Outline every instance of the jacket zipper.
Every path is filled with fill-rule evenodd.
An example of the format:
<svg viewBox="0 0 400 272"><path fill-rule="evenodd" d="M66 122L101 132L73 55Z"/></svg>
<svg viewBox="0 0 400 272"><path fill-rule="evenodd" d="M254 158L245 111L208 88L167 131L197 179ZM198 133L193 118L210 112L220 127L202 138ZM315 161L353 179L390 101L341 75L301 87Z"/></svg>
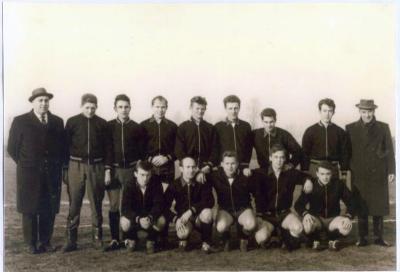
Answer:
<svg viewBox="0 0 400 272"><path fill-rule="evenodd" d="M234 139L234 144L235 152L237 152L236 136L235 130L235 126L232 126Z"/></svg>
<svg viewBox="0 0 400 272"><path fill-rule="evenodd" d="M87 147L88 161L88 165L90 165L90 120L89 118L87 119L88 123L88 131L87 135L88 133L87 143Z"/></svg>
<svg viewBox="0 0 400 272"><path fill-rule="evenodd" d="M236 211L233 198L233 195L232 188L234 180L231 185L229 182L230 181L228 181L230 188L230 190L231 202L234 213L236 214Z"/></svg>
<svg viewBox="0 0 400 272"><path fill-rule="evenodd" d="M326 159L328 159L328 129L326 125L325 130L325 145L326 149L325 147L326 155Z"/></svg>
<svg viewBox="0 0 400 272"><path fill-rule="evenodd" d="M200 166L200 162L201 146L200 131L200 122L199 124L195 124L197 125L198 135L198 157L197 164L199 168Z"/></svg>
<svg viewBox="0 0 400 272"><path fill-rule="evenodd" d="M325 186L325 218L329 217L327 215L328 211L327 213L328 210L328 206L327 208L328 205L327 192L327 187L325 184L324 188Z"/></svg>
<svg viewBox="0 0 400 272"><path fill-rule="evenodd" d="M276 177L276 188L275 203L275 215L277 215L278 209L278 204L279 188L279 183L278 181L279 177L280 176Z"/></svg>
<svg viewBox="0 0 400 272"><path fill-rule="evenodd" d="M158 155L161 155L161 131L160 124L157 123L158 127L158 146L159 150Z"/></svg>
<svg viewBox="0 0 400 272"><path fill-rule="evenodd" d="M122 126L121 141L122 141L121 144L122 150L123 162L124 168L126 165L125 166L126 162L124 148L124 124L125 123L121 122Z"/></svg>
<svg viewBox="0 0 400 272"><path fill-rule="evenodd" d="M189 208L187 209L191 209L191 203L190 188L190 184L187 184L187 189L188 187L187 191L188 195L188 200Z"/></svg>

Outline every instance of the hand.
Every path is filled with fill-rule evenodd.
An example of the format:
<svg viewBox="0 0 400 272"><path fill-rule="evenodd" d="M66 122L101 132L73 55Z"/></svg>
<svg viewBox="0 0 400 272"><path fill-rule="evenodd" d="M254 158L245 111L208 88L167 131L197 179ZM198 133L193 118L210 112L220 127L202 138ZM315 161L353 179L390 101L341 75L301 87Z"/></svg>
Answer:
<svg viewBox="0 0 400 272"><path fill-rule="evenodd" d="M120 221L121 228L124 230L129 230L131 223L129 219L124 216L121 216Z"/></svg>
<svg viewBox="0 0 400 272"><path fill-rule="evenodd" d="M106 186L110 185L111 183L111 171L110 169L106 169L105 172L104 182Z"/></svg>
<svg viewBox="0 0 400 272"><path fill-rule="evenodd" d="M395 175L394 174L390 174L389 173L388 178L389 183L393 183L395 180Z"/></svg>
<svg viewBox="0 0 400 272"><path fill-rule="evenodd" d="M168 162L168 157L162 155L158 155L154 157L153 156L152 163L153 165L157 167L159 167L163 165Z"/></svg>
<svg viewBox="0 0 400 272"><path fill-rule="evenodd" d="M193 214L191 210L190 209L186 211L181 217L181 219L180 217L182 223L185 224L189 221L190 218Z"/></svg>
<svg viewBox="0 0 400 272"><path fill-rule="evenodd" d="M211 167L208 165L207 165L203 167L200 171L204 173L205 174L209 174L211 171Z"/></svg>
<svg viewBox="0 0 400 272"><path fill-rule="evenodd" d="M243 175L247 177L250 177L252 174L252 172L250 168L244 168L243 171Z"/></svg>
<svg viewBox="0 0 400 272"><path fill-rule="evenodd" d="M178 218L176 222L176 228L177 232L181 233L185 231L185 226L183 222L182 223L181 218Z"/></svg>
<svg viewBox="0 0 400 272"><path fill-rule="evenodd" d="M150 227L151 223L151 221L149 217L143 217L139 219L139 223L142 228L146 230L147 229Z"/></svg>
<svg viewBox="0 0 400 272"><path fill-rule="evenodd" d="M201 172L197 173L196 178L195 178L198 183L204 184L206 181L206 177L204 173L200 171Z"/></svg>
<svg viewBox="0 0 400 272"><path fill-rule="evenodd" d="M348 172L346 171L348 170L343 170L345 171L340 171L340 179L345 180L347 179Z"/></svg>
<svg viewBox="0 0 400 272"><path fill-rule="evenodd" d="M342 220L342 225L344 229L345 230L346 230L350 231L352 227L352 225L351 221L348 217L340 216L340 217Z"/></svg>
<svg viewBox="0 0 400 272"><path fill-rule="evenodd" d="M64 184L68 185L68 168L64 168L62 171L62 180Z"/></svg>
<svg viewBox="0 0 400 272"><path fill-rule="evenodd" d="M311 193L313 188L313 185L310 179L307 179L305 183L304 182L303 190L306 194Z"/></svg>
<svg viewBox="0 0 400 272"><path fill-rule="evenodd" d="M316 219L315 217L308 213L304 216L304 219L303 219L306 225L307 224L311 226L313 225Z"/></svg>

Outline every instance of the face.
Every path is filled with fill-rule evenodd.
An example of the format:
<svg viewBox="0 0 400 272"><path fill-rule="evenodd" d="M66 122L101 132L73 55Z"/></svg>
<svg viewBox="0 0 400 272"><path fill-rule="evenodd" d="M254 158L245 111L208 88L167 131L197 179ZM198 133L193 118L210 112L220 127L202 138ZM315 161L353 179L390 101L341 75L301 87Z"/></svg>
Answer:
<svg viewBox="0 0 400 272"><path fill-rule="evenodd" d="M194 119L199 120L203 119L203 115L204 116L206 109L206 107L207 106L196 103L193 103L190 108L191 110L191 114Z"/></svg>
<svg viewBox="0 0 400 272"><path fill-rule="evenodd" d="M130 103L126 101L120 100L118 100L114 108L117 114L119 119L124 120L128 119L129 118L129 114L131 109Z"/></svg>
<svg viewBox="0 0 400 272"><path fill-rule="evenodd" d="M265 131L269 133L273 131L275 127L276 121L273 117L267 116L263 116L262 121Z"/></svg>
<svg viewBox="0 0 400 272"><path fill-rule="evenodd" d="M46 96L38 96L40 97L36 97L32 102L33 108L36 113L41 115L47 113L49 108L49 98Z"/></svg>
<svg viewBox="0 0 400 272"><path fill-rule="evenodd" d="M139 168L138 170L134 172L134 174L136 178L139 185L143 187L147 185L149 183L151 175L151 171L147 171L143 169Z"/></svg>
<svg viewBox="0 0 400 272"><path fill-rule="evenodd" d="M152 104L153 113L154 117L158 119L160 119L164 118L167 110L167 107L165 102L157 99L156 101L155 99L153 106Z"/></svg>
<svg viewBox="0 0 400 272"><path fill-rule="evenodd" d="M224 157L223 162L222 160L221 165L225 173L228 177L233 177L236 172L238 167L238 163L235 157Z"/></svg>
<svg viewBox="0 0 400 272"><path fill-rule="evenodd" d="M88 102L87 102L81 106L82 112L84 116L88 118L92 118L95 114L97 108L96 104Z"/></svg>
<svg viewBox="0 0 400 272"><path fill-rule="evenodd" d="M330 181L331 180L332 172L331 170L320 167L319 167L316 173L317 176L320 181L324 184L328 184Z"/></svg>
<svg viewBox="0 0 400 272"><path fill-rule="evenodd" d="M230 120L234 120L238 119L238 117L240 109L239 103L233 103L227 102L225 108L227 115L228 119Z"/></svg>
<svg viewBox="0 0 400 272"><path fill-rule="evenodd" d="M186 158L182 160L182 166L180 166L180 170L185 181L189 181L193 179L198 169L197 168L195 161L191 158Z"/></svg>
<svg viewBox="0 0 400 272"><path fill-rule="evenodd" d="M276 169L281 169L285 163L286 159L286 156L284 151L277 151L270 155L270 160L272 164L272 167Z"/></svg>
<svg viewBox="0 0 400 272"><path fill-rule="evenodd" d="M334 110L333 107L331 107L325 104L323 104L322 106L321 104L321 109L319 110L320 116L320 120L325 123L329 123L331 120L334 114Z"/></svg>
<svg viewBox="0 0 400 272"><path fill-rule="evenodd" d="M364 123L368 123L372 121L374 116L375 110L369 109L360 109L359 111L361 118Z"/></svg>

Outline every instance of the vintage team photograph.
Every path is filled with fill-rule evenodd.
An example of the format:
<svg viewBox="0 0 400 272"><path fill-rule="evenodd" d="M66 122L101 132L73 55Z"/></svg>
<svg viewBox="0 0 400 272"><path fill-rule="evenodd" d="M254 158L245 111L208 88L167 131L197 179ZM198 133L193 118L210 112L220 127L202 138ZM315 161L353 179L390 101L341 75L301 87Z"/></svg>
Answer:
<svg viewBox="0 0 400 272"><path fill-rule="evenodd" d="M253 2L199 1L146 2L140 1L2 1L3 51L3 271L354 271L396 271L396 104L399 74L399 4L395 1L319 1L257 1Z"/></svg>

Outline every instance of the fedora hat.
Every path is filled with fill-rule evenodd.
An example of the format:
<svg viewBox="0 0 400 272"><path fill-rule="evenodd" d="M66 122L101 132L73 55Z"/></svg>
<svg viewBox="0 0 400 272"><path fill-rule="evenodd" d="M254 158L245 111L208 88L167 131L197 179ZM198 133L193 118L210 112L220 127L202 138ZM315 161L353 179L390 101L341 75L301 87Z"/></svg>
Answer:
<svg viewBox="0 0 400 272"><path fill-rule="evenodd" d="M356 108L357 107L360 109L376 109L378 106L374 104L374 100L361 99L359 104L356 104Z"/></svg>
<svg viewBox="0 0 400 272"><path fill-rule="evenodd" d="M46 96L50 99L54 98L53 97L53 94L47 92L45 88L38 88L34 90L33 89L31 97L29 97L29 101L31 102L37 97L42 96Z"/></svg>

